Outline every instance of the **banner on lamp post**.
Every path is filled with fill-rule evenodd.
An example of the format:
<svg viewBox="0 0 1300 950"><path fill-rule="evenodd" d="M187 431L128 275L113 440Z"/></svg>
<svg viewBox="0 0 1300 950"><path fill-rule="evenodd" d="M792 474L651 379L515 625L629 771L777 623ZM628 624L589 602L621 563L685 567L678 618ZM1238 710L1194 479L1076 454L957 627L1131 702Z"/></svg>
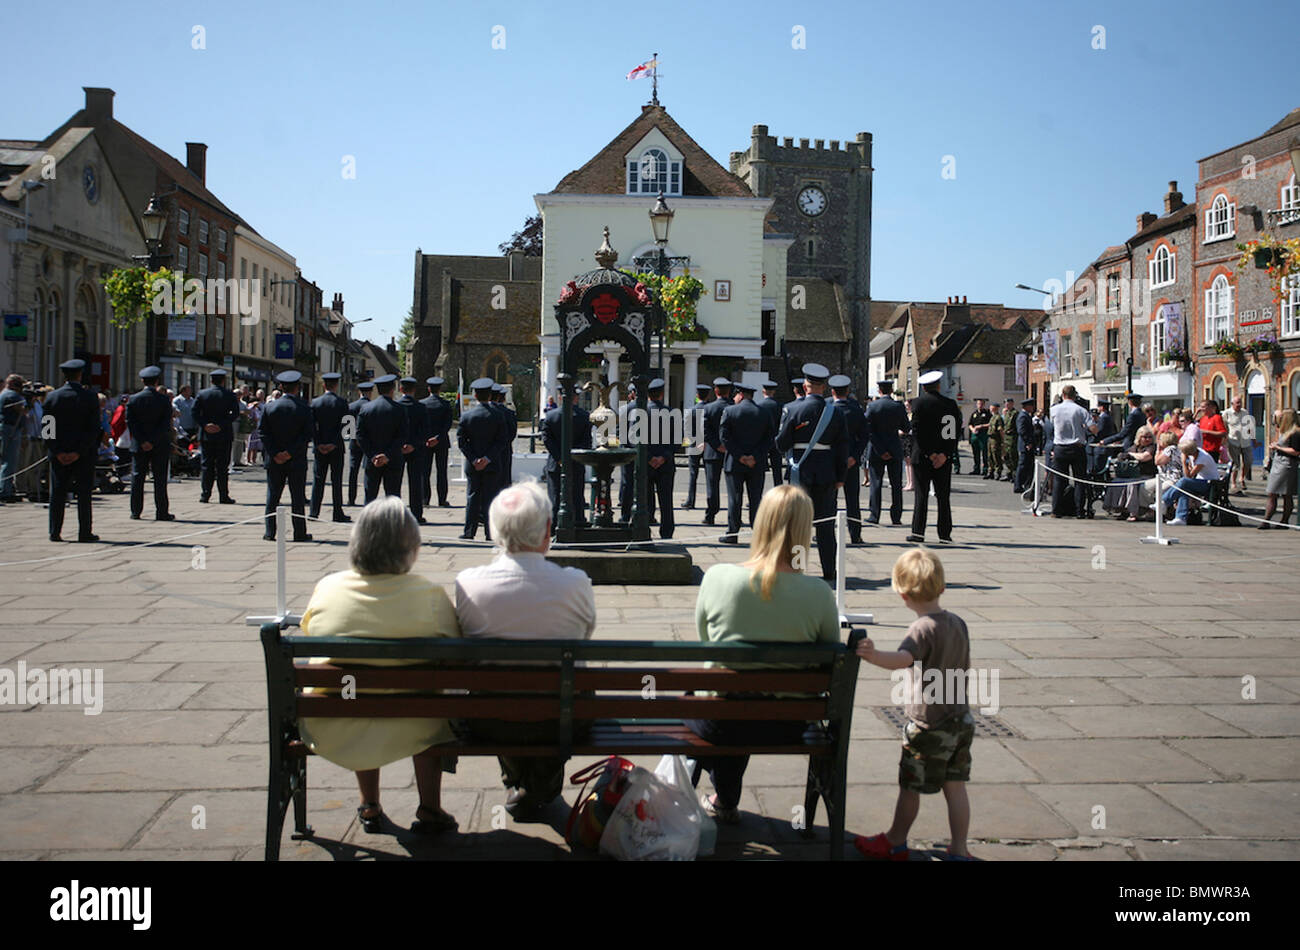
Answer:
<svg viewBox="0 0 1300 950"><path fill-rule="evenodd" d="M1055 330L1048 330L1043 333L1042 338L1044 357L1048 375L1054 377L1059 374L1058 343L1059 332Z"/></svg>
<svg viewBox="0 0 1300 950"><path fill-rule="evenodd" d="M1027 366L1027 354L1018 352L1015 356L1015 384L1018 388L1026 386Z"/></svg>

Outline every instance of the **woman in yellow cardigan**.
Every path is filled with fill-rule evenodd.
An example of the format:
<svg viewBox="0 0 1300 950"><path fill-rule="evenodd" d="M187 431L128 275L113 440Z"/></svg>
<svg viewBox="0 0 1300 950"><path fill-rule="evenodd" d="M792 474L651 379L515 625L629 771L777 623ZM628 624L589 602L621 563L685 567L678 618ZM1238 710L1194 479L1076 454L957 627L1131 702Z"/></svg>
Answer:
<svg viewBox="0 0 1300 950"><path fill-rule="evenodd" d="M455 610L443 588L423 576L410 574L420 548L419 524L398 496L386 496L365 506L353 527L348 549L352 569L325 576L316 586L299 627L307 636L344 636L389 639L461 636ZM455 738L446 719L419 718L363 719L329 718L304 718L299 723L303 741L317 754L356 773L362 802L356 811L366 832L382 831L385 819L380 804L380 766L412 756L420 801L412 831L432 834L456 827L456 820L440 807L442 760L431 748ZM401 661L372 661L372 665L401 665ZM448 772L454 768L454 758L448 760Z"/></svg>

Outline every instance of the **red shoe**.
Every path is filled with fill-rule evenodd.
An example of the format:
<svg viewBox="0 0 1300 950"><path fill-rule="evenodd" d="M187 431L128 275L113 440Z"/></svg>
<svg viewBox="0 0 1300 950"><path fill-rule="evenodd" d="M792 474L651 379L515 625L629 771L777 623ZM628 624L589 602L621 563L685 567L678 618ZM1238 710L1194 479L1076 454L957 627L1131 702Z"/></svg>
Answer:
<svg viewBox="0 0 1300 950"><path fill-rule="evenodd" d="M909 860L909 850L905 842L897 846L890 845L884 833L880 833L870 838L860 835L854 838L854 847L865 857L878 860L903 861Z"/></svg>

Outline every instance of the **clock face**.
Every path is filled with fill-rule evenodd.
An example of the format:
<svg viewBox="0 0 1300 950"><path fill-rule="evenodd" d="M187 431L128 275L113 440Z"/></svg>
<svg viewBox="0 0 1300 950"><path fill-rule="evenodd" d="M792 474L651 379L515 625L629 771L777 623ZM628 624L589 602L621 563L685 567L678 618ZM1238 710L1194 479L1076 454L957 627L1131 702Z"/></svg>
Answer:
<svg viewBox="0 0 1300 950"><path fill-rule="evenodd" d="M797 203L800 211L810 217L815 217L823 213L827 205L827 199L825 193L819 188L815 186L808 186L800 191L797 198Z"/></svg>
<svg viewBox="0 0 1300 950"><path fill-rule="evenodd" d="M82 177L83 189L88 202L93 203L98 199L98 187L96 174L93 165L87 164L84 168Z"/></svg>

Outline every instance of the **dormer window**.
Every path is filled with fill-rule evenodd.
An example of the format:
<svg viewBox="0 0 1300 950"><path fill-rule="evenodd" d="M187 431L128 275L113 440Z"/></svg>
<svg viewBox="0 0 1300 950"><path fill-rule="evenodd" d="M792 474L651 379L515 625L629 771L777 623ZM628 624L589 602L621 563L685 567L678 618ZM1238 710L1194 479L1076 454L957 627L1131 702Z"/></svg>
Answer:
<svg viewBox="0 0 1300 950"><path fill-rule="evenodd" d="M647 149L638 157L629 160L627 164L627 194L657 194L661 192L668 196L681 195L681 161L672 161L661 148L653 147Z"/></svg>

